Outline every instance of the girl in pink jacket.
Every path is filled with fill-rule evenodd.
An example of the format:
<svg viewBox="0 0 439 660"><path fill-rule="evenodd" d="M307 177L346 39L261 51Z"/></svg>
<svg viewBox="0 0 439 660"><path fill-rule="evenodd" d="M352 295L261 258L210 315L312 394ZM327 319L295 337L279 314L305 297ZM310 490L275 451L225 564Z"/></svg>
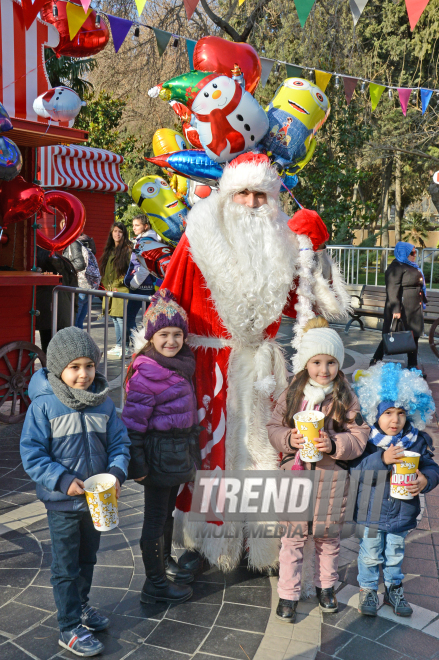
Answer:
<svg viewBox="0 0 439 660"><path fill-rule="evenodd" d="M329 327L325 319L318 317L307 323L296 359L300 369L285 392L280 396L268 426L270 443L283 455L281 469L289 469L324 470L339 471L347 469L347 462L362 455L366 445L370 429L361 416L359 402L349 385L341 369L344 359L344 347L338 333ZM296 616L296 607L300 596L304 545L313 526L305 522L301 524L301 533L282 537L278 591L280 599L276 612L277 617L283 621L294 623ZM314 537L316 553L314 578L320 607L324 613L337 612L338 606L334 591L334 585L338 578L338 559L340 547L340 536L327 536L329 522L340 522L344 509L335 521L327 520L324 536L314 530ZM302 463L296 453L304 446L304 436L295 428L294 414L306 410L319 410L325 414L324 427L321 431L317 448L323 456L318 462ZM319 510L322 486L320 482L317 498L315 512ZM349 485L349 478L347 474L343 495L346 496ZM335 493L335 485L332 485L330 497L330 507Z"/></svg>

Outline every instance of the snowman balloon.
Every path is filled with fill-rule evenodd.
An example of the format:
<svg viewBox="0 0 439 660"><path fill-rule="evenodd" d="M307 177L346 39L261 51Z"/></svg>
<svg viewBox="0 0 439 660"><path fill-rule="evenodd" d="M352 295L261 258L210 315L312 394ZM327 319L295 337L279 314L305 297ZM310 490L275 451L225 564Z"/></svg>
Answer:
<svg viewBox="0 0 439 660"><path fill-rule="evenodd" d="M201 143L207 155L214 161L220 163L226 162L241 154L253 149L268 131L269 125L267 115L252 95L245 91L244 80L239 68L235 67L232 78L225 75L195 71L174 78L148 91L151 97L160 97L168 101L177 101L185 105L191 113L190 122L197 132Z"/></svg>

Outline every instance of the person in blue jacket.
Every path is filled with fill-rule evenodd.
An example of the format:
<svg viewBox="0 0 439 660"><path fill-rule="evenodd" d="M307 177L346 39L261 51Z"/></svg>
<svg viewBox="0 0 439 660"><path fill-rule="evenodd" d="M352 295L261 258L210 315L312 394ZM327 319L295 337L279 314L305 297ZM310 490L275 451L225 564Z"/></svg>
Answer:
<svg viewBox="0 0 439 660"><path fill-rule="evenodd" d="M100 541L100 532L94 528L84 494L84 481L95 474L110 473L116 478L117 497L126 478L130 455L129 448L130 442L126 429L117 416L115 407L108 395L109 389L107 381L96 369L100 360L100 349L86 332L75 327L61 329L50 341L47 351L47 366L33 374L29 387L30 405L26 415L20 442L20 450L24 469L35 483L37 496L46 505L53 555L51 583L53 587L60 631L59 645L80 656L92 656L101 652L105 646L91 633L108 628L109 620L88 604L93 572Z"/></svg>
<svg viewBox="0 0 439 660"><path fill-rule="evenodd" d="M413 610L405 598L402 582L404 578L401 568L404 559L405 539L410 530L416 528L418 516L421 510L419 494L429 492L439 484L439 467L433 459L433 445L431 437L423 430L432 417L435 407L431 393L420 371L403 369L400 364L380 362L363 373L355 388L365 420L372 427L364 455L350 465L351 471L361 470L355 518L357 523L365 526L364 536L360 540L360 550L358 560L358 579L360 587L358 611L363 615L376 616L378 607L378 597L379 565L382 564L385 586L384 603L392 607L395 614L404 617L412 616ZM391 496L390 482L393 464L403 462L405 451L418 453L420 458L415 480L404 487L412 495L412 499L398 499ZM375 471L366 517L359 515L359 506L365 485L363 479L365 470ZM387 471L381 508L379 515L373 515L373 503L377 488L376 471ZM371 524L378 529L375 536L370 529Z"/></svg>

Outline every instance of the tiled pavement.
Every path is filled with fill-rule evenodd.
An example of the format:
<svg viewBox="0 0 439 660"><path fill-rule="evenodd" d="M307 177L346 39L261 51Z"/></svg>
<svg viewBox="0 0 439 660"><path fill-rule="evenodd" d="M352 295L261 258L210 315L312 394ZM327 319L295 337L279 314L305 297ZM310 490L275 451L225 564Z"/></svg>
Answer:
<svg viewBox="0 0 439 660"><path fill-rule="evenodd" d="M208 566L194 583L194 595L190 602L174 607L139 604L139 594L144 578L138 543L143 507L141 487L130 482L123 490L120 509L121 521L118 531L103 535L92 591L92 603L109 613L112 624L109 631L98 634L105 644L104 659L120 660L213 660L218 657L239 660L339 659L344 660L368 658L384 660L439 658L439 492L426 496L422 520L417 530L409 534L404 568L407 573L405 588L416 610L412 620L396 619L385 605L376 619L360 617L356 610L357 587L356 580L357 543L355 539L344 541L340 557L339 614L321 617L314 599L299 603L297 624L279 624L272 609L277 604L276 579L248 572L244 564L227 576ZM45 660L76 657L58 646L55 610L50 583L50 541L44 509L36 500L34 488L20 465L18 446L20 430L18 426L0 426L0 660ZM352 329L347 337L340 330L347 350L346 373L366 366L379 336L377 332ZM424 340L421 350L421 359L439 403L439 369ZM291 326L287 322L282 325L280 340L287 344Z"/></svg>

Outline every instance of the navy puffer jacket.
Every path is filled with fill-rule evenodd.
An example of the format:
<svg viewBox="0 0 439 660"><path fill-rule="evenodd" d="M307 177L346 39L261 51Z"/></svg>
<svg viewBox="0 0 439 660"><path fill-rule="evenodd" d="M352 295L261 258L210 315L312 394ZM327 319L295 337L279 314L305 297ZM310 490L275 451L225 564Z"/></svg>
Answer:
<svg viewBox="0 0 439 660"><path fill-rule="evenodd" d="M390 497L390 481L392 466L384 463L382 459L384 449L368 442L364 454L360 458L353 461L350 466L350 472L361 470L356 509L354 518L357 523L367 526L377 523L379 530L396 534L410 530L416 527L417 523L416 519L420 512L420 500L419 495L410 500L403 500ZM410 451L420 453L419 471L427 478L428 483L422 494L428 493L439 484L439 467L432 457L434 452L431 437L423 431L419 431L416 443L410 447ZM363 481L365 470L381 471L385 470L387 474L384 491L384 495L379 519L372 519L372 508L376 490L375 481L373 481L366 519L361 521L358 516L358 509L363 491L366 487Z"/></svg>

